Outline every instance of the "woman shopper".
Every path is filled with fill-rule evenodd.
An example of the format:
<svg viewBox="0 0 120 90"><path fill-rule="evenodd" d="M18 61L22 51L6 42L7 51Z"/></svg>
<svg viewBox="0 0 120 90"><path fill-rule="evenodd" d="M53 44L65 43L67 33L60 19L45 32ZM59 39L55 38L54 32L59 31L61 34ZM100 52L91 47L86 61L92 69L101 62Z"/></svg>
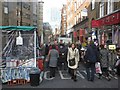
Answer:
<svg viewBox="0 0 120 90"><path fill-rule="evenodd" d="M69 72L71 76L71 80L72 79L75 81L77 81L76 76L76 70L78 66L79 58L79 51L76 47L74 43L73 42L70 48L68 48L67 58L68 64Z"/></svg>
<svg viewBox="0 0 120 90"><path fill-rule="evenodd" d="M57 67L58 57L59 59L59 54L57 50L56 49L55 45L52 45L52 49L49 51L48 55L49 59L45 61L48 61L49 60L50 74L50 78L54 78L55 76L55 72Z"/></svg>
<svg viewBox="0 0 120 90"><path fill-rule="evenodd" d="M101 49L100 50L100 61L102 69L102 72L104 76L105 76L108 81L110 80L109 72L108 71L109 64L109 60L108 56L109 58L109 53L107 49L107 46L105 45L100 45ZM100 74L100 76L101 76L101 75Z"/></svg>

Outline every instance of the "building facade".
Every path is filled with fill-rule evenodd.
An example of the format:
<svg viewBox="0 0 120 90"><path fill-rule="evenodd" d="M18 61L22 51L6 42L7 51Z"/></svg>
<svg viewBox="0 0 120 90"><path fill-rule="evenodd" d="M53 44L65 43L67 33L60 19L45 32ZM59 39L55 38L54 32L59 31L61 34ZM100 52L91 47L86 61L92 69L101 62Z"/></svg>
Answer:
<svg viewBox="0 0 120 90"><path fill-rule="evenodd" d="M4 0L4 2L2 2L2 7L3 5L2 10L3 10L2 15L2 25L5 26L11 25L20 26L36 26L37 24L37 14L35 9L37 8L37 0L36 2L32 2L32 0L27 0L26 2L22 2L22 0L17 0L17 2L12 2L8 0Z"/></svg>
<svg viewBox="0 0 120 90"><path fill-rule="evenodd" d="M98 38L100 44L114 44L118 46L119 48L120 46L120 1L116 2L112 1L114 0L109 0L101 1L99 0L99 2L95 2L94 7L94 9L90 9L92 8L92 4L89 8L89 27L92 31L93 32L95 32L96 38ZM90 11L91 12L95 13L91 15Z"/></svg>
<svg viewBox="0 0 120 90"><path fill-rule="evenodd" d="M43 25L43 31L44 35L43 33L44 37L44 43L49 43L51 41L52 35L52 30L51 26L48 22L44 22Z"/></svg>
<svg viewBox="0 0 120 90"><path fill-rule="evenodd" d="M34 0L27 0L24 2L20 2L24 0L18 0L15 2L10 1L12 0L3 0L3 2L0 2L1 6L0 4L0 10L1 14L0 21L1 22L0 25L3 26L37 26L37 14L36 10L38 2L37 1L37 0L33 2L32 1ZM9 40L7 36L8 36L8 32L7 31L3 31L5 32L2 32L2 49L3 49L8 41ZM27 39L25 42L27 43Z"/></svg>
<svg viewBox="0 0 120 90"><path fill-rule="evenodd" d="M83 37L85 33L85 32L88 28L88 21L87 23L88 19L87 9L90 3L88 0L74 0L70 1L72 0L67 0L67 32L72 34L70 35L73 39L74 42L81 42L81 44L84 40L84 37Z"/></svg>
<svg viewBox="0 0 120 90"><path fill-rule="evenodd" d="M37 25L38 29L38 34L40 43L44 44L42 43L44 43L43 38L44 37L43 34L43 3L45 2L41 1L39 2L38 3L37 11L38 21Z"/></svg>
<svg viewBox="0 0 120 90"><path fill-rule="evenodd" d="M63 5L61 12L61 35L66 35L67 29L67 16L66 9L66 5Z"/></svg>
<svg viewBox="0 0 120 90"><path fill-rule="evenodd" d="M90 0L92 1L84 0L67 0L67 4L66 8L67 12L67 33L68 35L71 34L70 36L72 37L74 42L80 41L82 44L86 38L91 37L93 38L91 39L98 39L99 43L102 44L114 44L120 47L120 1L108 0Z"/></svg>

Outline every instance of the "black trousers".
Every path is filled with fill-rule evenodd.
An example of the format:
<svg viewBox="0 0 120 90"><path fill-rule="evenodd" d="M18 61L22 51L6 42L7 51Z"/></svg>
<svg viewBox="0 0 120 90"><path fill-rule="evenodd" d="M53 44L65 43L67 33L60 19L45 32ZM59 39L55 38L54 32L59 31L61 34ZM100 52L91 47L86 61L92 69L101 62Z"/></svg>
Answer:
<svg viewBox="0 0 120 90"><path fill-rule="evenodd" d="M61 70L62 68L62 63L64 63L63 69L64 68L66 71L67 67L67 60L64 58L60 57L58 61L58 66Z"/></svg>
<svg viewBox="0 0 120 90"><path fill-rule="evenodd" d="M56 67L50 67L50 78L55 77L55 75Z"/></svg>
<svg viewBox="0 0 120 90"><path fill-rule="evenodd" d="M68 71L71 76L71 78L75 80L76 78L76 69L72 69L70 67Z"/></svg>

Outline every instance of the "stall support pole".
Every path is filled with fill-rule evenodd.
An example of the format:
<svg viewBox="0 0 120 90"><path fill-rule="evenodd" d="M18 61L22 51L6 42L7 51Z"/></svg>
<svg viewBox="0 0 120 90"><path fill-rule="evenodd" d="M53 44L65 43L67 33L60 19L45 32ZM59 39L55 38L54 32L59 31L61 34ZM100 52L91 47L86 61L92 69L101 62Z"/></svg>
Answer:
<svg viewBox="0 0 120 90"><path fill-rule="evenodd" d="M34 67L36 67L36 30L34 30L34 61L35 59Z"/></svg>

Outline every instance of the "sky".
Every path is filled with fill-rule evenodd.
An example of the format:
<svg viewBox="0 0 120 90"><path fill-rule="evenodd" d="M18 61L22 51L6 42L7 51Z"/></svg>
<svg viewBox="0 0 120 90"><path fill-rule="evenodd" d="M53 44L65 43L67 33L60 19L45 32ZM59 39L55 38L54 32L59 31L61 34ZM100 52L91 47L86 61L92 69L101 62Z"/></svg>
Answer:
<svg viewBox="0 0 120 90"><path fill-rule="evenodd" d="M63 4L67 3L66 2L66 0L41 0L44 2L43 7L43 22L49 22L53 29L57 26L57 28L60 24L60 14L61 16L60 12L62 8Z"/></svg>

